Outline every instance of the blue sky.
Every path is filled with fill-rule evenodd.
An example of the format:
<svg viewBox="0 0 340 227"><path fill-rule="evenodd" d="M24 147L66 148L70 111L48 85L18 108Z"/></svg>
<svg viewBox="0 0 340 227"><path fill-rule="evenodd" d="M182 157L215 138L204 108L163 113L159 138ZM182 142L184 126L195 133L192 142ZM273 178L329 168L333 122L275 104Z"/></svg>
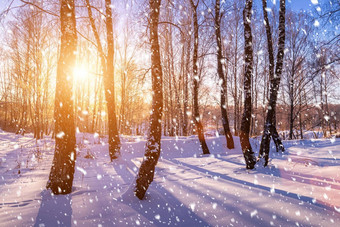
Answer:
<svg viewBox="0 0 340 227"><path fill-rule="evenodd" d="M292 9L297 11L302 10L307 10L311 9L313 5L310 0L288 0L287 3L290 4ZM318 2L320 3L326 0L319 0Z"/></svg>

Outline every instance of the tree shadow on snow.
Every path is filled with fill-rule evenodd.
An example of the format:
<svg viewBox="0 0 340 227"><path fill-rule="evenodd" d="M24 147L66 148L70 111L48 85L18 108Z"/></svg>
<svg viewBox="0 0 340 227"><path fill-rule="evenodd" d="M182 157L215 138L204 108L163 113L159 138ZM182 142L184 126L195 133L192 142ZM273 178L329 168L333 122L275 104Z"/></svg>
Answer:
<svg viewBox="0 0 340 227"><path fill-rule="evenodd" d="M50 190L45 190L41 192L41 201L39 211L35 222L34 227L45 226L64 226L66 227L71 226L72 212L72 206L71 208L72 200L72 195L52 195Z"/></svg>
<svg viewBox="0 0 340 227"><path fill-rule="evenodd" d="M193 210L186 206L161 185L155 182L150 186L143 200L139 200L133 195L129 195L129 197L125 198L119 197L120 201L127 205L138 213L138 217L130 218L132 222L131 225L135 225L138 221L138 225L146 226L150 225L161 226L209 226L209 223L196 214Z"/></svg>
<svg viewBox="0 0 340 227"><path fill-rule="evenodd" d="M176 160L172 160L174 163L183 166L185 166L197 171L202 172L208 175L214 176L219 175L220 179L223 179L235 183L253 188L258 189L259 189L272 193L272 189L269 187L262 185L256 184L246 181L218 173L205 169L192 165ZM297 200L298 201L303 201L305 202L324 209L330 209L329 207L317 202L315 202L313 198L307 196L299 195L298 194L279 189L275 189L274 193L282 197L286 197Z"/></svg>
<svg viewBox="0 0 340 227"><path fill-rule="evenodd" d="M118 163L113 162L113 167L118 176L127 184L129 185L135 178L137 174L138 173L134 171L139 169L138 168L131 159L127 159L121 158Z"/></svg>
<svg viewBox="0 0 340 227"><path fill-rule="evenodd" d="M167 226L171 225L182 226L208 226L209 224L174 196L160 184L153 182L146 194L143 200L140 200L135 197L131 188L134 183L137 173L133 170L136 166L135 163L130 160L121 160L121 162L113 165L116 172L122 179L126 183L131 184L126 192L117 200L127 205L138 213L138 217L134 217L131 219L129 212L124 213L125 218L131 222L130 225L139 225L146 226L144 225Z"/></svg>

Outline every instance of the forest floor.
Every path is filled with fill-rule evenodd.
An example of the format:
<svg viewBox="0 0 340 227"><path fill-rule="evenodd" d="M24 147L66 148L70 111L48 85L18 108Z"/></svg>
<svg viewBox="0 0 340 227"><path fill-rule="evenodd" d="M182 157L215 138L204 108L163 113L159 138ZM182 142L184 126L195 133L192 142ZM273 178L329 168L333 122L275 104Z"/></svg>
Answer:
<svg viewBox="0 0 340 227"><path fill-rule="evenodd" d="M101 138L96 134L77 134L78 154L75 173L73 193L66 195L52 195L45 187L53 158L54 142L48 136L37 143L31 135L22 136L0 131L0 226L161 226L316 226L340 226L340 139L318 139L283 141L287 151L278 154L272 149L269 167L257 166L255 170L246 170L238 138L234 136L236 148L231 150L226 148L226 142L223 136L208 137L207 141L212 155L201 155L197 137L163 137L161 158L156 168L155 178L148 191L145 199L141 201L124 193L133 182L143 157L145 141L143 137L122 136L121 157L113 162L109 162L107 139ZM252 144L255 151L259 150L259 140L253 139Z"/></svg>

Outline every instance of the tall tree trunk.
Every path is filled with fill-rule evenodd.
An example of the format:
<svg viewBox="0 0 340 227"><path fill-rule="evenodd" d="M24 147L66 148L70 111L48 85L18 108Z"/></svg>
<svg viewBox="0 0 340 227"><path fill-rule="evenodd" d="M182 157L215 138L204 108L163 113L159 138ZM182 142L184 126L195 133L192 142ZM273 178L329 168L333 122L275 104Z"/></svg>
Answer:
<svg viewBox="0 0 340 227"><path fill-rule="evenodd" d="M169 70L168 76L169 94L168 93L169 99L169 128L170 126L169 132L169 136L174 136L174 125L173 118L174 120L173 113L173 96L172 79L171 81L172 75L170 61L169 57L168 59L168 72ZM172 44L170 43L169 43L170 45Z"/></svg>
<svg viewBox="0 0 340 227"><path fill-rule="evenodd" d="M270 145L270 138L273 134L272 132L276 131L275 126L273 123L273 119L275 119L275 112L277 100L278 91L279 89L282 72L284 56L285 38L285 0L280 0L279 24L279 32L278 49L276 66L275 70L275 74L270 80L270 96L268 106L268 110L266 118L264 130L263 134L260 148L259 157L264 157L265 161L264 166L267 166L269 157ZM283 149L282 143L281 148Z"/></svg>
<svg viewBox="0 0 340 227"><path fill-rule="evenodd" d="M238 39L237 26L236 28L235 43L234 56L235 54L234 59L233 71L234 79L234 133L236 137L238 134L238 130L239 130L237 126L238 124L238 118L237 114L238 104L238 97L237 80L237 63L238 59L237 55L238 43Z"/></svg>
<svg viewBox="0 0 340 227"><path fill-rule="evenodd" d="M189 80L188 76L189 72L190 52L191 46L191 40L189 36L187 40L186 57L185 63L186 62L185 66L184 79L184 91L183 110L184 114L183 121L183 135L186 136L188 135L188 110L189 94L188 90L189 90L188 86Z"/></svg>
<svg viewBox="0 0 340 227"><path fill-rule="evenodd" d="M264 17L266 31L269 60L269 79L271 82L274 78L274 68L275 70L274 55L273 47L272 34L271 29L268 17L267 6L267 0L262 0L262 4ZM276 114L275 110L272 111L274 111L273 115L273 119L271 119L271 126L267 132L266 131L269 141L269 145L270 143L270 137L272 137L274 142L275 142L277 152L280 150L284 151L284 148L280 138L277 132L276 125ZM262 156L263 154L261 148L260 150L260 154L258 155Z"/></svg>
<svg viewBox="0 0 340 227"><path fill-rule="evenodd" d="M121 72L121 102L120 115L120 119L119 123L120 127L120 133L125 134L127 130L126 129L126 119L127 121L125 110L125 95L126 81L127 71L126 73L127 67L122 67ZM124 66L126 66L126 53L124 56Z"/></svg>
<svg viewBox="0 0 340 227"><path fill-rule="evenodd" d="M7 128L7 122L8 108L7 94L5 94L5 105L4 103L5 107L5 117L4 121L5 119L4 124L4 130L8 129Z"/></svg>
<svg viewBox="0 0 340 227"><path fill-rule="evenodd" d="M327 81L327 77L325 74L324 82L325 80L324 86L325 84L324 88L325 104L325 109L324 113L326 117L327 115L326 119L325 116L324 118L326 121L327 126L328 124L329 134L330 132L329 136L331 136L332 132L331 127L331 118L329 110L328 99L327 83L328 84L330 83L328 82Z"/></svg>
<svg viewBox="0 0 340 227"><path fill-rule="evenodd" d="M91 6L89 0L86 0L86 3L91 27L95 37L102 67L103 69L103 80L105 92L105 97L107 106L109 145L109 153L111 161L117 158L120 154L120 147L121 145L118 131L116 111L115 100L114 77L114 48L113 29L113 25L111 4L111 0L105 0L106 16L106 21L105 21L107 36L107 56L105 56L101 43L98 31L97 31L92 13Z"/></svg>
<svg viewBox="0 0 340 227"><path fill-rule="evenodd" d="M222 62L223 60L222 49L221 34L220 25L221 21L220 8L220 0L216 0L215 5L215 31L217 46L217 72L219 76L219 78L222 83L221 82L220 95L220 105L221 111L222 123L224 130L228 149L233 149L234 147L234 143L232 135L230 129L226 106L227 84L225 74L223 68Z"/></svg>
<svg viewBox="0 0 340 227"><path fill-rule="evenodd" d="M294 83L296 67L295 66L296 59L294 53L292 57L291 71L289 74L290 77L288 89L289 93L289 103L290 107L289 118L289 139L291 140L293 139L294 119L294 89L295 85Z"/></svg>
<svg viewBox="0 0 340 227"><path fill-rule="evenodd" d="M44 126L42 130L44 131L45 135L49 135L48 128L49 128L48 124L49 120L48 111L49 109L48 104L48 100L49 88L50 74L48 70L46 73L46 77L44 83L43 103L44 109L44 117L42 118L44 123Z"/></svg>
<svg viewBox="0 0 340 227"><path fill-rule="evenodd" d="M94 133L96 129L95 126L97 124L95 124L97 117L97 108L98 92L102 91L100 89L100 83L97 81L100 81L100 78L96 77L95 79L94 90L94 102L92 111L93 113L92 118L91 133Z"/></svg>
<svg viewBox="0 0 340 227"><path fill-rule="evenodd" d="M284 151L284 147L282 143L281 139L277 131L277 128L276 127L272 127L271 130L271 135L276 147L276 152L282 151L282 152ZM274 114L274 116L272 120L274 126L276 126L276 110L275 108L273 116Z"/></svg>
<svg viewBox="0 0 340 227"><path fill-rule="evenodd" d="M103 81L99 81L99 95L98 106L98 110L96 119L95 128L98 129L98 133L101 134L105 133L104 132L102 128L102 119L103 97Z"/></svg>
<svg viewBox="0 0 340 227"><path fill-rule="evenodd" d="M303 139L303 129L302 114L302 96L303 95L299 94L299 103L300 107L298 108L300 108L299 113L299 119L300 135L300 139Z"/></svg>
<svg viewBox="0 0 340 227"><path fill-rule="evenodd" d="M163 92L162 88L163 84L162 77L162 69L160 55L160 50L158 36L158 29L159 15L161 0L149 0L150 10L150 32L151 54L151 72L153 96L152 97L152 112L150 118L150 126L148 135L148 139L146 145L145 155L137 176L135 190L134 189L135 194L139 199L143 199L146 192L154 177L155 167L158 161L160 155L161 145L162 126L161 124L163 105Z"/></svg>
<svg viewBox="0 0 340 227"><path fill-rule="evenodd" d="M168 71L168 75L169 95L169 102L170 108L169 106L170 116L170 136L175 136L175 129L176 125L174 121L175 117L173 99L174 101L174 97L173 95L176 91L175 82L173 83L174 72L173 67L173 49L172 44L173 46L172 37L172 28L169 24L166 30L167 51ZM171 10L167 9L166 14L167 20L171 22L172 20L172 16L169 11Z"/></svg>
<svg viewBox="0 0 340 227"><path fill-rule="evenodd" d="M256 162L254 154L249 139L250 126L251 118L252 107L251 98L251 85L253 66L253 58L252 35L251 27L252 5L252 0L246 0L245 7L243 11L244 31L245 45L244 43L245 53L245 61L244 84L244 110L242 118L241 125L240 139L242 150L245 160L247 169L253 169Z"/></svg>
<svg viewBox="0 0 340 227"><path fill-rule="evenodd" d="M320 81L320 102L321 110L320 123L323 134L323 138L324 137L326 136L326 132L324 122L325 111L324 110L324 102L323 98L324 100L323 93L324 93L323 88L323 80L324 74L323 76L324 71L323 73L324 70L322 70L320 76L321 74Z"/></svg>
<svg viewBox="0 0 340 227"><path fill-rule="evenodd" d="M290 128L289 133L289 139L291 140L293 139L293 135L294 119L294 99L293 95L294 97L293 90L293 83L294 83L293 79L291 79L290 83L289 87L290 85L289 94L290 92L289 96L290 104L289 123ZM293 77L294 76L290 77L293 78Z"/></svg>
<svg viewBox="0 0 340 227"><path fill-rule="evenodd" d="M109 152L111 160L116 159L120 153L120 140L118 132L116 111L115 102L114 77L114 49L113 28L111 2L111 0L105 0L106 14L106 19L107 41L108 48L106 70L104 76L104 80L105 96L107 104L108 114L108 123L109 145Z"/></svg>
<svg viewBox="0 0 340 227"><path fill-rule="evenodd" d="M76 58L75 54L77 49L77 37L76 30L75 9L74 0L61 0L60 5L61 37L61 46L60 55L57 68L55 107L55 123L56 141L54 157L48 182L46 187L51 189L54 194L67 194L72 191L72 187L74 174L76 155L75 147L76 139L75 135L74 114L72 95L72 89L73 85L71 77Z"/></svg>
<svg viewBox="0 0 340 227"><path fill-rule="evenodd" d="M194 0L190 0L191 4L191 7L193 11L194 34L194 43L193 64L193 86L194 84L193 91L193 112L194 121L196 126L197 132L201 147L203 151L203 154L210 154L208 147L205 140L204 133L203 125L200 118L199 110L198 97L199 86L198 65L198 38L199 40L198 33L198 19L197 12L198 2L196 6L193 1Z"/></svg>

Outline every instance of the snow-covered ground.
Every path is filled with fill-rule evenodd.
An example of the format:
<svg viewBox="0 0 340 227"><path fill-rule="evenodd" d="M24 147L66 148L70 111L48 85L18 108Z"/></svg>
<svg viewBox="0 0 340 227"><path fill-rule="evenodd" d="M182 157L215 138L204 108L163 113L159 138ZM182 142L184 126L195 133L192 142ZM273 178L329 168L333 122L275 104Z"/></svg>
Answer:
<svg viewBox="0 0 340 227"><path fill-rule="evenodd" d="M105 140L90 134L77 134L79 153L77 158L73 192L69 195L52 195L45 188L53 156L54 142L50 138L46 138L37 143L31 135L23 136L0 132L0 226L163 226L294 226L340 226L340 139L328 139L285 141L286 151L283 155L272 151L270 166L266 168L259 166L254 170L246 171L238 138L234 137L237 149L227 150L224 137L210 137L207 141L212 155L201 155L197 138L193 136L175 138L163 137L161 158L156 168L155 181L151 184L146 197L143 201L123 195L134 179L143 156L145 140L141 137L122 137L122 156L112 163L109 162L108 147ZM259 141L253 140L253 149L259 151ZM92 155L94 158L84 158Z"/></svg>

